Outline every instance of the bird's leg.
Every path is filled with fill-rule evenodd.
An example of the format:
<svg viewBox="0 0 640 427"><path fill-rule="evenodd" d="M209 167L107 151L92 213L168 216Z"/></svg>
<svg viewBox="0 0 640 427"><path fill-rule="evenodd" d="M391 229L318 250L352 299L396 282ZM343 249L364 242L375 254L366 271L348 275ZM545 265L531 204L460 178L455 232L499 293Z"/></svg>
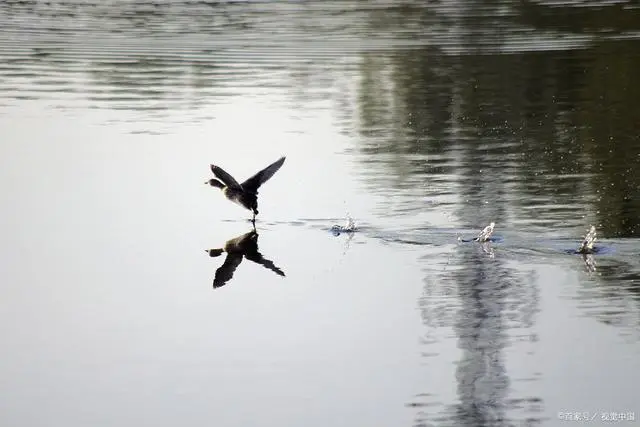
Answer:
<svg viewBox="0 0 640 427"><path fill-rule="evenodd" d="M251 221L254 229L255 231L255 214L254 212L253 217Z"/></svg>

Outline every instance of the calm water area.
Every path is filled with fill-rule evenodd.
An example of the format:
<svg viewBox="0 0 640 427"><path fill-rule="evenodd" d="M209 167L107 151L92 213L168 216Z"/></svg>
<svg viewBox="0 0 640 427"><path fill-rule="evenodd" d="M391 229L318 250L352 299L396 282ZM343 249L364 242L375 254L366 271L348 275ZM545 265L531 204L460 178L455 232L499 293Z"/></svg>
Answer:
<svg viewBox="0 0 640 427"><path fill-rule="evenodd" d="M0 223L2 227L0 305L0 427L220 426L396 427L487 426L640 425L640 7L629 1L251 1L185 1L7 0L0 2ZM250 212L226 200L218 189L204 185L215 163L242 181L284 155L285 164L260 190L256 250L242 259L204 253L252 230ZM597 227L597 254L573 254L590 225ZM494 242L462 242L495 221ZM330 230L351 216L358 230L337 235Z"/></svg>

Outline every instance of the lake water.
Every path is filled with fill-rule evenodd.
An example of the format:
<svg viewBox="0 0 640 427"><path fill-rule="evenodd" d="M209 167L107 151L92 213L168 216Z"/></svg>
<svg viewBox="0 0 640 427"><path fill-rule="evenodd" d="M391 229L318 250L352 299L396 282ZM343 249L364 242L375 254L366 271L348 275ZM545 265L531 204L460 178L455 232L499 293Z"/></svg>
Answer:
<svg viewBox="0 0 640 427"><path fill-rule="evenodd" d="M628 1L403 2L372 1L240 2L70 2L8 1L0 3L0 173L2 230L0 317L3 359L0 369L0 426L495 426L570 425L587 416L591 425L640 425L640 115L640 9ZM224 286L213 288L214 276L226 257L209 257L204 251L251 231L250 213L225 200L219 190L205 185L213 162L242 180L286 154L284 166L260 189L259 252L272 263L266 267L245 258ZM570 254L591 224L597 226L600 253L586 256ZM459 243L458 237L472 237L493 220L499 242ZM334 236L329 229L353 216L359 231Z"/></svg>

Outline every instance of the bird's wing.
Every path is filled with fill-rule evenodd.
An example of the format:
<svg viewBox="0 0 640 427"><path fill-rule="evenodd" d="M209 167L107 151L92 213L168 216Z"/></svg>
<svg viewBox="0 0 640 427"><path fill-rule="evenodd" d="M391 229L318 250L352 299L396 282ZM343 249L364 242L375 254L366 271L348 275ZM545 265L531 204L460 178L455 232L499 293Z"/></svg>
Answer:
<svg viewBox="0 0 640 427"><path fill-rule="evenodd" d="M285 276L285 273L280 269L271 261L263 257L259 252L256 251L251 253L245 254L245 257L249 260L259 264L281 276Z"/></svg>
<svg viewBox="0 0 640 427"><path fill-rule="evenodd" d="M280 159L268 166L251 177L242 183L242 187L245 191L250 192L257 193L258 188L265 182L273 176L281 167L285 161L285 157L281 157Z"/></svg>
<svg viewBox="0 0 640 427"><path fill-rule="evenodd" d="M218 166L212 164L211 169L214 175L224 183L227 187L234 188L241 188L240 184L228 173Z"/></svg>
<svg viewBox="0 0 640 427"><path fill-rule="evenodd" d="M243 256L240 254L228 254L222 266L217 269L215 275L213 283L213 288L218 288L225 285L228 281L232 278L235 271L238 266L242 261Z"/></svg>

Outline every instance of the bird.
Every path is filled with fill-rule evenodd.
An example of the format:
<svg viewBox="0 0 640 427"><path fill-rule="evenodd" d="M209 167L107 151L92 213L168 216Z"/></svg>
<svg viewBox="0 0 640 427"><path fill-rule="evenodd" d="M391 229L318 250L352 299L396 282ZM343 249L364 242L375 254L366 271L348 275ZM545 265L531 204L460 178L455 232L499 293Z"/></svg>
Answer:
<svg viewBox="0 0 640 427"><path fill-rule="evenodd" d="M258 212L258 206L257 197L259 187L272 177L282 166L286 157L283 156L279 159L240 184L228 173L218 166L211 164L211 170L217 179L210 179L204 183L210 186L220 188L226 198L253 212L252 222L255 228L255 219Z"/></svg>
<svg viewBox="0 0 640 427"><path fill-rule="evenodd" d="M596 230L595 226L591 225L588 231L580 245L580 246L577 250L578 253L586 254L592 252L594 244L596 240Z"/></svg>
<svg viewBox="0 0 640 427"><path fill-rule="evenodd" d="M485 242L490 239L490 237L494 230L495 223L493 222L492 222L480 232L477 237L472 240L474 240L480 242Z"/></svg>
<svg viewBox="0 0 640 427"><path fill-rule="evenodd" d="M223 286L232 278L235 271L244 258L257 263L273 271L277 274L284 277L285 273L280 269L271 261L264 258L258 249L258 233L254 230L227 241L222 248L204 250L212 257L216 257L225 252L227 253L225 261L216 271L213 283L213 289Z"/></svg>

